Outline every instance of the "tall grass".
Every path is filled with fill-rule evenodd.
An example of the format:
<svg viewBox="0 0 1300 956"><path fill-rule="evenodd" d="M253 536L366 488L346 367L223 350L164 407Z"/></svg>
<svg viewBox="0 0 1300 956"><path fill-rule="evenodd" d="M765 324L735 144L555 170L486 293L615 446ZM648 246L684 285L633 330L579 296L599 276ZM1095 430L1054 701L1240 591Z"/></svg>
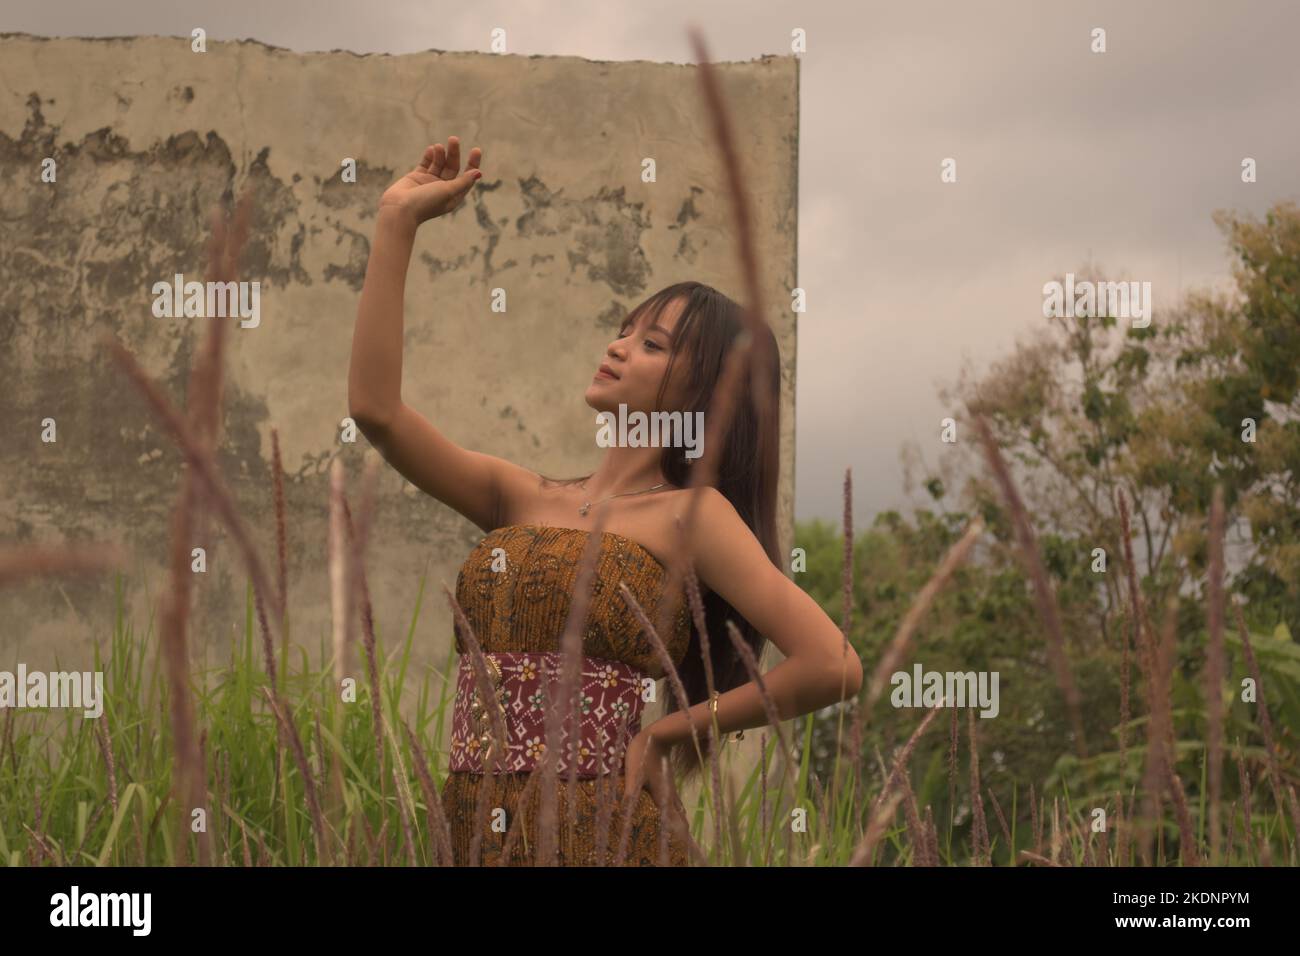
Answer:
<svg viewBox="0 0 1300 956"><path fill-rule="evenodd" d="M295 642L281 662L277 694L264 664L253 587L248 587L243 629L225 664L192 673L188 682L205 757L199 820L176 800L176 748L165 656L151 621L140 631L124 615L126 579L117 576L117 609L106 646L95 645L92 669L105 671L105 714L97 721L68 710L5 711L0 733L0 860L9 865L175 865L197 858L205 841L216 865L445 865L451 858L438 794L445 771L441 741L454 689L452 649L442 667L410 668L412 645L423 606L424 577L404 635L374 636L372 679L358 683L356 702L342 702L335 679L332 643L323 634L314 653ZM777 734L764 733L761 759L726 800L713 793L711 776L685 811L696 858L722 865L1117 865L1187 863L1211 856L1209 842L1193 832L1203 811L1175 798L1157 819L1136 820L1118 792L1105 805L1110 824L1106 833L1092 833L1091 802L1083 806L1067 792L1030 796L1029 828L1018 796L1009 818L992 798L999 829L973 828L969 843L952 839L958 828L952 816L939 829L929 802L918 796L909 764L914 748L942 708L923 716L874 787L865 771L830 789L810 768L811 715L782 724L770 713ZM1224 807L1228 833L1218 841L1220 862L1241 865L1295 860L1295 790L1264 756L1237 747L1233 754L1245 797ZM1170 711L1156 707L1148 788L1183 789L1161 741ZM969 773L962 789L973 807L983 807L977 738L968 726ZM1165 632L1153 671L1158 690L1166 694L1172 642ZM1254 764L1261 760L1271 793L1261 796ZM916 625L908 621L901 630L903 643ZM1280 806L1289 795L1291 825ZM1050 822L1050 841L1045 844L1042 822ZM1148 850L1145 837L1153 831L1159 837ZM968 549L976 528L957 547ZM337 787L333 806L323 796Z"/></svg>
<svg viewBox="0 0 1300 956"><path fill-rule="evenodd" d="M333 622L314 654L291 639L285 555L287 533L277 433L273 431L277 572L273 580L215 465L220 426L222 323L214 321L192 372L187 414L177 411L124 347L109 340L109 352L185 455L186 466L172 515L169 574L156 635L151 618L142 632L123 615L125 579L116 578L116 611L106 649L96 644L92 669L105 671L104 717L86 721L74 710L4 711L0 732L0 861L7 865L330 865L449 865L450 830L441 805L442 741L456 684L451 648L444 666L413 673L408 665L426 583L423 578L405 637L395 642L377 633L363 566L377 475L370 459L354 521L338 458L331 469L329 553ZM1056 602L1026 509L987 424L974 423L1012 520L1016 542L1043 626L1048 657L1065 702L1079 759L1091 779L1116 758L1127 781L1131 754L1146 770L1128 792L1075 794L1058 778L1047 795L1031 784L1024 809L1016 787L1008 815L982 780L974 712L967 712L967 781L958 785L958 709L949 707L948 819L937 825L928 774L915 786L909 762L944 707L926 712L888 764L877 752L878 778L863 760L863 728L892 672L908 660L924 616L984 532L974 520L917 595L856 700L836 712L836 759L828 787L811 766L815 713L783 724L752 652L730 621L725 635L708 635L693 567L681 554L670 555L667 595L686 592L708 662L708 640L731 640L760 692L768 718L757 762L738 789L722 771L716 717L705 729L708 769L689 808L656 794L665 810L661 859L667 858L667 832L675 831L694 861L723 865L1124 865L1296 863L1300 807L1281 764L1250 636L1234 603L1240 641L1258 691L1263 750L1234 743L1240 798L1222 807L1222 684L1226 600L1222 583L1223 504L1217 496L1211 520L1210 647L1205 683L1210 726L1208 806L1191 804L1181 776L1172 697L1177 622L1167 613L1158 645L1134 571L1125 502L1119 499L1134 645L1146 689L1147 715L1132 716L1126 639L1118 755L1090 756ZM249 578L243 632L225 665L194 673L189 648L189 540L204 538L209 517L225 525ZM563 638L559 706L547 708L545 757L527 785L542 789L539 863L556 860L557 807L556 743L574 709L577 669L605 514L600 510L584 551ZM733 200L751 331L764 321L753 235L731 128L701 39L695 36L697 59ZM0 551L0 586L40 573L84 573L121 563L112 549L49 549L33 545ZM728 354L705 447L718 448L751 364L768 361L760 334ZM208 278L230 281L252 217L246 196L228 232L221 215L214 220ZM680 706L686 707L684 687L658 632L668 625L674 601L665 600L657 627L625 586L619 592L655 647ZM853 542L850 478L845 474L843 628L846 649L852 624ZM450 590L447 597L481 692L488 697L482 646ZM341 697L359 613L366 671L352 701ZM623 805L617 863L626 852L631 803L602 787L598 819L608 822ZM717 457L706 454L691 476L696 490L714 479ZM973 822L963 838L955 815L961 785ZM1146 723L1147 747L1129 749L1128 733L1140 721ZM1268 781L1269 806L1255 796L1254 764ZM687 540L699 496L692 494L682 533ZM480 790L479 835L493 789ZM508 861L519 830L512 827L500 860ZM992 831L984 804L986 792L999 827ZM1110 824L1093 830L1099 804ZM498 754L504 728L493 718ZM478 837L471 842L470 863L478 862ZM281 636L277 660L271 622Z"/></svg>

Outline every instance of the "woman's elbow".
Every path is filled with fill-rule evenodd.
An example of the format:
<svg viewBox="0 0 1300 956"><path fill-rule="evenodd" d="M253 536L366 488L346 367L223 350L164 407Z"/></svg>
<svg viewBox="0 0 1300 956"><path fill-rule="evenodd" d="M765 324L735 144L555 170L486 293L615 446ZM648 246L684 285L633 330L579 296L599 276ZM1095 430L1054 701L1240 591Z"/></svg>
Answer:
<svg viewBox="0 0 1300 956"><path fill-rule="evenodd" d="M827 676L828 695L832 698L831 702L836 703L855 697L861 690L864 678L862 665L857 653L850 647L846 647L843 651L832 656L827 663Z"/></svg>

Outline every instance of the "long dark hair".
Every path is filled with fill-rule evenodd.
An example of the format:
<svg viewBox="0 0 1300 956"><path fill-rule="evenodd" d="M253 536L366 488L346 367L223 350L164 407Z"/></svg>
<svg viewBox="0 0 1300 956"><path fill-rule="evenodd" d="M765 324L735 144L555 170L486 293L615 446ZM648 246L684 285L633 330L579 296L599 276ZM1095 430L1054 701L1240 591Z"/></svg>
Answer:
<svg viewBox="0 0 1300 956"><path fill-rule="evenodd" d="M761 325L765 343L753 342L749 374L737 399L717 467L716 486L749 527L774 565L781 568L776 519L776 499L779 476L779 414L780 372L779 349L769 326ZM623 321L624 326L636 323L648 310L657 319L668 304L678 298L686 300L672 338L667 367L657 395L655 411L703 412L708 416L727 353L745 330L741 306L718 290L701 282L687 281L665 287L639 304ZM748 672L725 627L730 618L757 660L767 640L718 595L700 584L715 691L722 694L749 681ZM692 614L688 648L679 671L690 706L708 700L708 689L700 636ZM675 775L682 781L702 770L701 756L709 758L707 734L701 734L701 753L689 738L670 748L669 759ZM689 361L686 398L683 409L666 410L661 407L675 363L683 352ZM681 448L664 447L659 466L671 484L686 487L692 466ZM754 398L757 387L768 391L769 420L760 421L760 409ZM670 687L665 707L665 716L681 709ZM567 479L542 478L545 483L572 484L588 480L589 476Z"/></svg>

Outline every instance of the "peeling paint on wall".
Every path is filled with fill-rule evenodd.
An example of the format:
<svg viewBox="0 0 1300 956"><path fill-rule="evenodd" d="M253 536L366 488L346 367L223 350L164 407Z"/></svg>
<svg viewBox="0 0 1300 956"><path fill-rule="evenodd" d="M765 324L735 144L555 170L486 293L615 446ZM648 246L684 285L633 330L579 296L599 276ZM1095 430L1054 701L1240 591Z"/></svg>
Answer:
<svg viewBox="0 0 1300 956"><path fill-rule="evenodd" d="M168 518L180 476L182 457L96 343L102 330L116 334L177 404L183 403L191 360L208 319L154 317L151 286L178 273L202 281L211 207L252 188L255 217L239 278L261 284L262 322L228 336L220 468L265 555L273 553L270 427L280 429L290 521L290 601L294 638L313 648L330 626L325 550L329 465L341 455L355 484L366 443L340 444L352 333L378 197L432 143L453 134L483 149L484 179L455 214L422 227L407 279L403 397L459 443L553 474L580 474L598 461L582 391L619 321L647 294L689 277L740 295L730 210L693 68L669 64L431 52L409 55L299 54L250 41L214 43L197 55L183 38L48 39L6 33L0 39L0 397L9 453L0 462L0 537L11 542L114 538L129 547L128 612L136 629L148 628L161 584ZM798 78L794 59L770 57L719 68L741 129L764 276L783 361L781 513L787 535L792 526L794 317ZM385 464L367 568L380 639L393 646L405 636L420 588L448 583L481 533L459 515L416 490ZM33 583L0 592L0 656L44 668L107 640L113 624L114 581L108 577ZM221 660L245 621L246 575L224 533L216 529L193 614L195 647ZM452 634L445 602L426 593L415 640L417 663L445 662ZM56 419L58 442L40 442L40 421ZM658 182L641 182L642 158L656 158ZM490 310L495 288L508 292L507 314ZM57 162L57 183L41 182L41 161ZM338 175L346 158L356 160L355 184Z"/></svg>

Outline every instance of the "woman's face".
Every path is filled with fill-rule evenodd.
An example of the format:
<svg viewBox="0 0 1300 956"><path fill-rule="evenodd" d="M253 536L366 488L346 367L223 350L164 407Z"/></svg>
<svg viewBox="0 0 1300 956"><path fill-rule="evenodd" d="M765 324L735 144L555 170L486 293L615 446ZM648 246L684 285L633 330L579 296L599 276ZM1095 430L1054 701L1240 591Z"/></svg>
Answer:
<svg viewBox="0 0 1300 956"><path fill-rule="evenodd" d="M607 411L617 414L619 405L625 403L628 412L636 411L651 412L655 410L655 401L668 364L668 358L677 325L685 300L677 298L668 303L657 320L650 314L643 314L636 325L625 324L616 339L610 343L595 375L585 393L587 404L598 411ZM669 411L680 409L683 398L682 380L687 370L686 354L680 354L674 365L672 380L664 395L664 410ZM599 369L612 371L612 376Z"/></svg>

